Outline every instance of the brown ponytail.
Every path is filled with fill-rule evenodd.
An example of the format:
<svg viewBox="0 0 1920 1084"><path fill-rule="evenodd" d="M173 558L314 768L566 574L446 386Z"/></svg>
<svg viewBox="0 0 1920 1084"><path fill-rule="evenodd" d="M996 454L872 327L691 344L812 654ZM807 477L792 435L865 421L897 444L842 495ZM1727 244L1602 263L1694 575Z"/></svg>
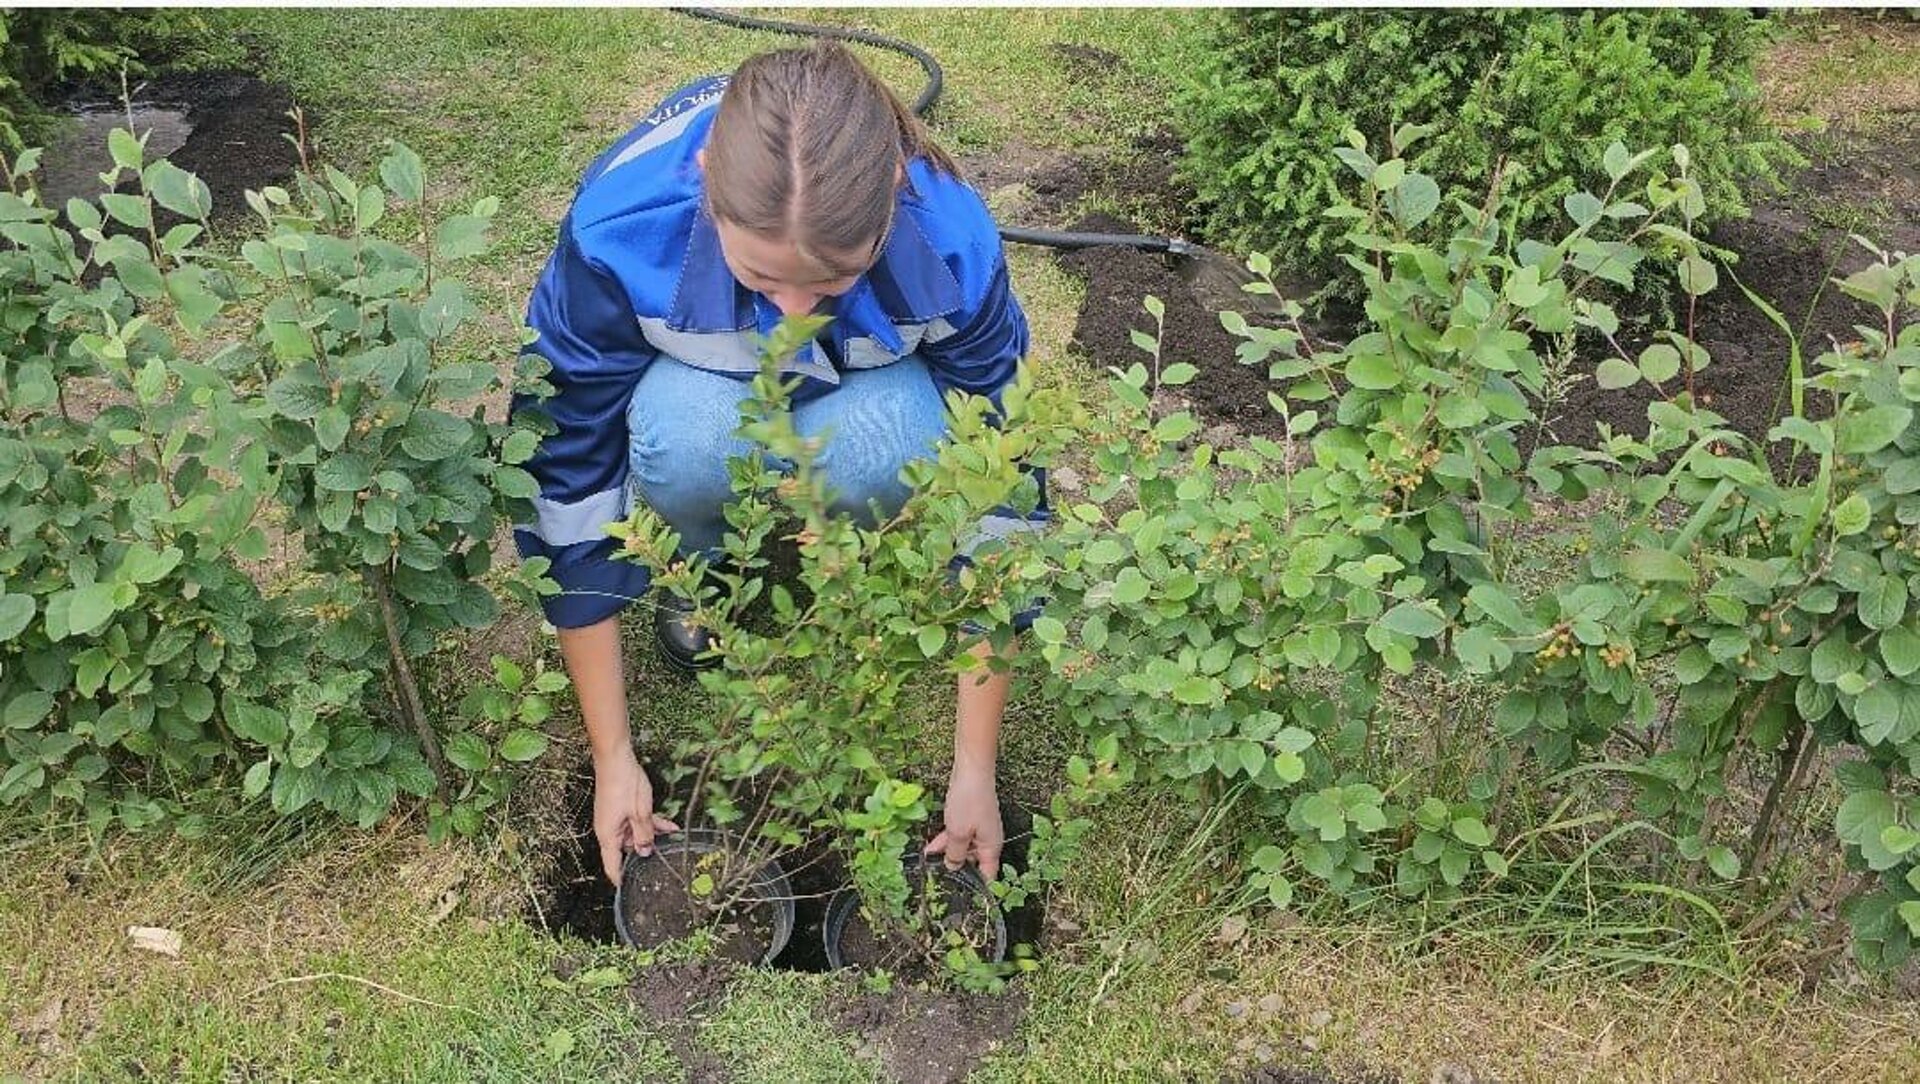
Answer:
<svg viewBox="0 0 1920 1084"><path fill-rule="evenodd" d="M925 157L941 170L958 173L953 160L933 143L925 128L902 101L839 42L821 40L808 47L757 54L741 65L726 88L705 147L705 188L710 214L729 225L795 243L808 257L835 271L857 272L863 268L836 268L819 254L863 251L890 228L901 170L910 157Z"/></svg>

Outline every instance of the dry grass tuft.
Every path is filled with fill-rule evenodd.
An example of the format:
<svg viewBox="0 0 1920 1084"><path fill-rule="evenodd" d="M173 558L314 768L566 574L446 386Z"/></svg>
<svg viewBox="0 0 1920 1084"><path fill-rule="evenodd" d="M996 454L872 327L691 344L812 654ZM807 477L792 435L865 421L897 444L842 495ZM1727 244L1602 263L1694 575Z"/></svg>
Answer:
<svg viewBox="0 0 1920 1084"><path fill-rule="evenodd" d="M1812 117L1832 128L1866 128L1889 115L1920 110L1920 21L1897 11L1877 16L1836 12L1824 12L1799 24L1761 59L1757 72L1768 115L1779 125L1792 127Z"/></svg>

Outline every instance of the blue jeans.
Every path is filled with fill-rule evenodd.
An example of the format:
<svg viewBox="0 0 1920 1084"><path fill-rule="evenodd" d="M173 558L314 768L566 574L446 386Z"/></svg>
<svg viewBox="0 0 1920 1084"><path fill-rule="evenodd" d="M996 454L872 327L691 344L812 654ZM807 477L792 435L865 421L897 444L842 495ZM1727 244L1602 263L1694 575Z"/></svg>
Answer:
<svg viewBox="0 0 1920 1084"><path fill-rule="evenodd" d="M628 413L630 483L639 497L680 533L682 553L716 550L727 529L723 511L733 497L726 464L729 457L750 454L754 445L734 435L739 425L739 404L751 394L750 383L661 356L652 363L637 384ZM794 425L800 435L824 439L816 464L826 477L834 510L870 524L869 501L877 502L885 515L898 511L911 492L898 476L908 461L932 457L947 432L943 401L924 362L910 356L881 368L844 371L839 387L793 407Z"/></svg>

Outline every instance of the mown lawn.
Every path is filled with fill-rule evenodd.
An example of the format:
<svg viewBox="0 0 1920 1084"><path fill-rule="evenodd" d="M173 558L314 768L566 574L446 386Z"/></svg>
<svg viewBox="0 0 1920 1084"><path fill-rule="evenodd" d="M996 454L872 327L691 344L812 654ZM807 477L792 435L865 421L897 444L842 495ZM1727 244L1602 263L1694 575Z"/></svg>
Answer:
<svg viewBox="0 0 1920 1084"><path fill-rule="evenodd" d="M557 796L584 755L572 717L552 721L555 745L496 829L483 839L430 848L411 819L366 834L311 820L275 824L258 812L214 807L204 837L118 836L90 849L74 824L0 821L0 1079L370 1080L683 1080L672 1036L634 1009L626 990L640 962L620 949L552 939L525 920ZM1047 965L1019 984L1028 1006L1017 1036L975 1074L984 1081L1215 1080L1258 1062L1396 1073L1406 1080L1920 1080L1920 1008L1880 987L1831 981L1807 996L1784 961L1803 948L1688 924L1657 967L1633 969L1605 915L1606 872L1589 871L1525 923L1489 904L1484 923L1436 932L1412 921L1352 920L1325 909L1224 925L1233 905L1207 888L1230 855L1165 796L1144 793L1105 809L1092 844L1051 899ZM784 40L655 11L270 11L209 13L311 109L323 158L363 173L391 137L423 154L437 201L502 198L498 249L474 277L495 336L476 348L510 354L520 309L581 168L669 88ZM933 128L962 154L1026 148L1115 156L1158 123L1168 84L1183 68L1180 11L997 10L784 13L893 32L927 47L945 63L948 87ZM881 1080L875 1061L825 1020L856 987L843 977L761 972L744 978L690 1027L693 1045L731 1068L733 1081ZM1046 378L1098 394L1097 382L1068 350L1079 290L1041 251L1012 250L1013 276L1035 327L1034 361ZM1066 736L1043 704L1024 697L1011 707L1004 774L1010 788L1043 789ZM631 638L637 727L658 737L702 705L700 695L662 673L637 627ZM437 685L451 690L500 643L551 652L551 643L525 615L491 642L448 650L432 661ZM1107 50L1134 72L1139 99L1098 94L1051 47L1059 42ZM127 926L165 926L184 935L178 958L132 948ZM944 746L951 696L929 689L925 722L931 751ZM909 96L920 82L910 61L872 53L876 66ZM1840 94L1846 73L1820 59L1819 94Z"/></svg>

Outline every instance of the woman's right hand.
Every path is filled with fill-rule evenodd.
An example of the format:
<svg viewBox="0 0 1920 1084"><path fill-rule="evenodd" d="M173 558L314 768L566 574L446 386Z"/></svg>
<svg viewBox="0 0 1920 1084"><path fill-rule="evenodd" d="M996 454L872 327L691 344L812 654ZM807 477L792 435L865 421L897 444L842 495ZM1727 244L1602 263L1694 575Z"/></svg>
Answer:
<svg viewBox="0 0 1920 1084"><path fill-rule="evenodd" d="M605 758L596 758L593 827L598 842L606 876L616 885L620 883L625 851L630 850L644 857L650 855L656 834L678 831L679 825L654 813L651 784L632 751L628 750Z"/></svg>

